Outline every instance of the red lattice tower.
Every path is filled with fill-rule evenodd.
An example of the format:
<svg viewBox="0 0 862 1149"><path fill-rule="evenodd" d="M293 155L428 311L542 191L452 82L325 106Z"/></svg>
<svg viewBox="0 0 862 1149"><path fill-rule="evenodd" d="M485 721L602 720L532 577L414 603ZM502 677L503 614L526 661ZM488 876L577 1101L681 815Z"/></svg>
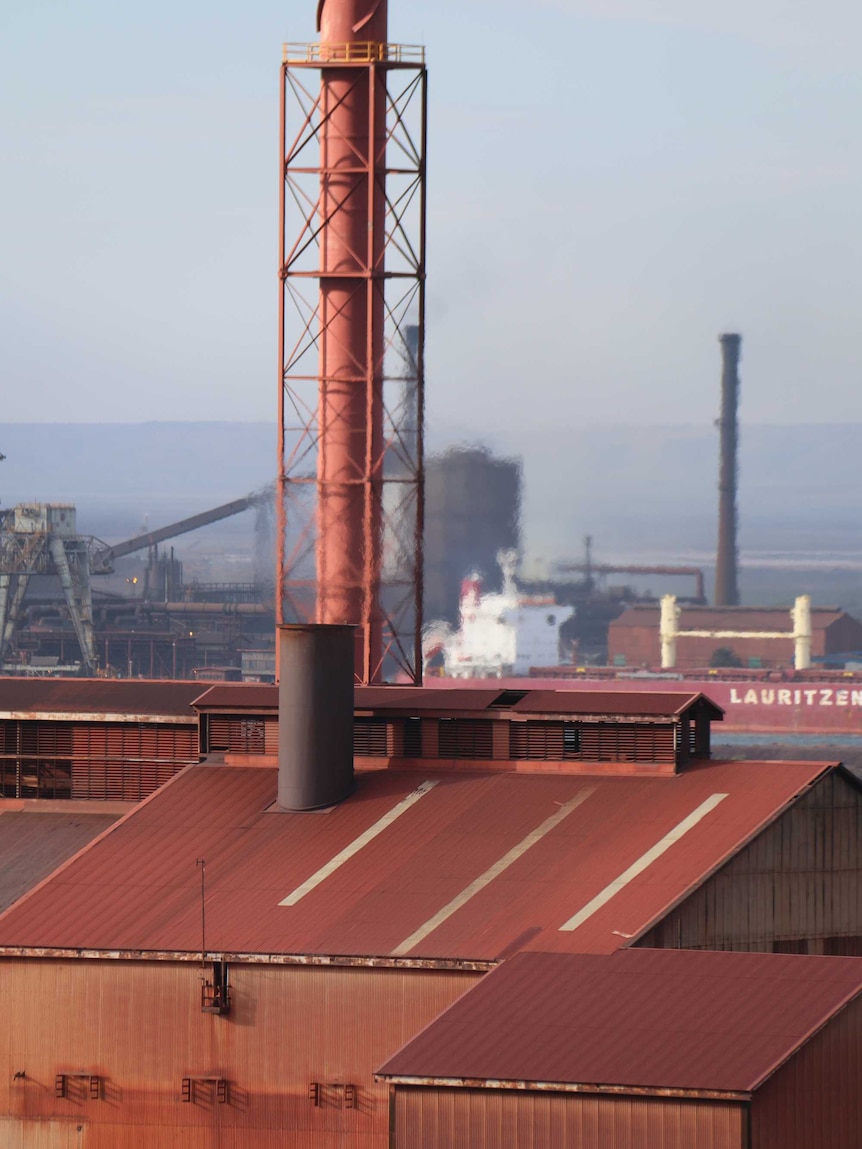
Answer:
<svg viewBox="0 0 862 1149"><path fill-rule="evenodd" d="M357 627L356 676L359 682L421 681L424 361L426 73L423 49L386 42L386 0L322 0L319 13L320 43L285 45L282 71L281 132L282 149L279 338L280 343L277 622L351 623Z"/></svg>

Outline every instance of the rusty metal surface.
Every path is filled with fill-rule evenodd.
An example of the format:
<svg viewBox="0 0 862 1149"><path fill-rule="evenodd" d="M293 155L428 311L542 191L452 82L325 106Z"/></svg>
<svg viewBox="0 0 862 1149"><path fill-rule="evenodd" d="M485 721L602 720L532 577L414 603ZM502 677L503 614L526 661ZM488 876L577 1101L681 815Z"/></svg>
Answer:
<svg viewBox="0 0 862 1149"><path fill-rule="evenodd" d="M490 961L521 949L610 952L648 928L831 768L824 763L706 763L667 778L447 773L435 771L422 777L436 785L348 858L338 859L415 791L422 779L414 771L362 771L353 796L326 813L288 814L273 811L278 774L271 768L192 766L144 802L110 832L0 918L0 946L195 951L200 944L198 857L207 860L207 943L210 950L270 953L384 955ZM613 883L686 818L718 795L728 796L656 860L617 888ZM562 931L560 926L609 889L613 893L578 928ZM278 903L320 874L324 875L293 905ZM424 927L420 942L404 944Z"/></svg>
<svg viewBox="0 0 862 1149"><path fill-rule="evenodd" d="M727 1149L749 1149L744 1138L745 1108L741 1103L632 1097L589 1096L574 1094L546 1094L398 1087L395 1091L393 1120L395 1145L418 1149L438 1149L442 1146L476 1149L585 1149Z"/></svg>
<svg viewBox="0 0 862 1149"><path fill-rule="evenodd" d="M92 961L8 961L2 967L4 1010L0 1056L4 1070L0 1084L0 1113L20 1119L32 1145L43 1122L86 1122L83 1149L183 1149L214 1146L378 1149L386 1144L388 1123L387 1086L374 1081L373 1067L476 982L477 974L414 970L237 966L230 968L231 1011L226 1017L201 1012L200 968L191 963L174 964ZM102 1099L53 1096L56 1074L98 1073L102 1083ZM182 1080L187 1077L227 1080L227 1100L222 1104L203 1086L189 1103L182 1103ZM344 1085L354 1085L357 1104L351 1110L344 1105ZM321 1105L309 1100L309 1083L322 1083Z"/></svg>
<svg viewBox="0 0 862 1149"><path fill-rule="evenodd" d="M445 1080L453 1078L752 1092L815 1033L862 991L862 962L854 958L816 958L771 954L752 954L633 949L606 955L522 953L503 964L378 1069L383 1076Z"/></svg>
<svg viewBox="0 0 862 1149"><path fill-rule="evenodd" d="M858 1084L862 1076L862 1001L857 997L844 1011L813 1037L756 1092L751 1108L752 1145L762 1149L850 1149L859 1145L862 1128L862 1097Z"/></svg>
<svg viewBox="0 0 862 1149"><path fill-rule="evenodd" d="M35 811L31 808L14 811L0 809L0 910L5 909L118 819L118 813L82 813L77 810L44 813Z"/></svg>
<svg viewBox="0 0 862 1149"><path fill-rule="evenodd" d="M683 689L676 691L634 692L627 694L617 691L588 691L540 690L530 691L527 697L513 705L512 710L518 713L544 713L603 716L610 720L615 717L648 717L667 718L680 716L702 701L711 710L711 717L720 719L722 711L699 693Z"/></svg>
<svg viewBox="0 0 862 1149"><path fill-rule="evenodd" d="M678 690L599 690L533 689L515 692L526 696L504 704L497 704L507 692L502 688L489 689L485 683L482 688L436 688L355 686L354 702L356 711L430 713L485 712L490 719L510 711L518 714L597 715L611 719L615 717L677 717L704 697L699 691L688 690L683 686ZM201 712L243 710L277 711L278 707L278 688L270 685L223 683L211 687L194 700L194 707ZM712 704L717 718L721 709Z"/></svg>
<svg viewBox="0 0 862 1149"><path fill-rule="evenodd" d="M185 681L58 678L37 679L5 677L0 679L0 718L33 718L50 717L66 721L78 718L131 721L168 721L175 720L196 721L191 703L201 692L199 684Z"/></svg>
<svg viewBox="0 0 862 1149"><path fill-rule="evenodd" d="M263 684L220 683L205 689L202 693L199 688L193 702L194 708L199 711L221 710L226 711L247 710L278 711L278 686Z"/></svg>
<svg viewBox="0 0 862 1149"><path fill-rule="evenodd" d="M386 2L328 0L319 7L320 43L300 54L287 49L282 69L280 124L279 468L277 483L277 620L357 625L357 681L380 682L396 668L407 680L421 681L422 547L424 372L426 74L423 57L388 44Z"/></svg>
<svg viewBox="0 0 862 1149"><path fill-rule="evenodd" d="M719 950L735 948L769 952L776 946L787 952L862 954L862 789L845 770L836 770L805 794L777 820L740 851L637 942L640 946Z"/></svg>

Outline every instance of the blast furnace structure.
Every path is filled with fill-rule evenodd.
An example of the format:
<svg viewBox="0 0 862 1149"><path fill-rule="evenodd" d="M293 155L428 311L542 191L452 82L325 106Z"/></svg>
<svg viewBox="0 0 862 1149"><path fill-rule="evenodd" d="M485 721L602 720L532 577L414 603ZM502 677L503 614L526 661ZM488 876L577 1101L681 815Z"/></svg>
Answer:
<svg viewBox="0 0 862 1149"><path fill-rule="evenodd" d="M371 684L394 676L418 683L421 679L424 355L426 73L423 48L388 43L387 0L319 0L317 44L285 44L281 88L281 179L277 622L315 622L357 626L356 679Z"/></svg>

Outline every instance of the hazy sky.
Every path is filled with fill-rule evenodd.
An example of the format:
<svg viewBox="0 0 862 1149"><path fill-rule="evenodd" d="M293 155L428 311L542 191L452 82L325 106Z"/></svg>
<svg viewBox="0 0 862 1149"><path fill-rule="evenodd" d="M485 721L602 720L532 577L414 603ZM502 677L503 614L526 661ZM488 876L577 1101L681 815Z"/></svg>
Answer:
<svg viewBox="0 0 862 1149"><path fill-rule="evenodd" d="M860 241L862 78L858 63L862 8L845 0L731 0L719 5L680 0L390 0L391 39L427 45L430 78L428 368L429 415L434 429L471 434L482 428L508 444L574 422L707 423L717 411L718 331L743 332L743 415L749 422L862 420L858 318L862 309ZM276 406L277 115L281 41L313 39L315 0L153 0L137 5L99 0L9 0L0 10L0 218L0 361L6 422L51 420L274 419Z"/></svg>

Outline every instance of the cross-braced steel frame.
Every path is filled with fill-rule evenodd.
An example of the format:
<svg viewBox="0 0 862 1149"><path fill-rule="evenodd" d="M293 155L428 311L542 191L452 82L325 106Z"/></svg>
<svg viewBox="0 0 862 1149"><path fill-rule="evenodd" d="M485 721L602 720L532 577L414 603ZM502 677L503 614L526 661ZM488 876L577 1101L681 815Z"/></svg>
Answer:
<svg viewBox="0 0 862 1149"><path fill-rule="evenodd" d="M279 462L277 500L277 622L347 622L357 625L356 677L359 682L421 681L424 466L424 355L427 93L424 53L384 44L350 45L342 53L331 45L286 46L281 85L281 154L279 352ZM327 469L327 442L333 431L326 392L337 382L327 377L327 345L345 360L343 312L364 308L364 332L349 350L348 361L356 366L349 386L360 388L364 417L362 461L355 474L336 485ZM332 560L332 536L340 536L337 507L357 508L361 503L361 523L353 537L355 573L342 601L356 603L356 617L335 618L325 605L331 584L352 568ZM367 215L368 249L351 248L337 269L327 265L327 230L344 232L343 219L360 204ZM366 146L333 139L339 132L339 107L357 91L369 108ZM338 151L340 166L329 168L326 157ZM340 296L330 290L337 279Z"/></svg>

